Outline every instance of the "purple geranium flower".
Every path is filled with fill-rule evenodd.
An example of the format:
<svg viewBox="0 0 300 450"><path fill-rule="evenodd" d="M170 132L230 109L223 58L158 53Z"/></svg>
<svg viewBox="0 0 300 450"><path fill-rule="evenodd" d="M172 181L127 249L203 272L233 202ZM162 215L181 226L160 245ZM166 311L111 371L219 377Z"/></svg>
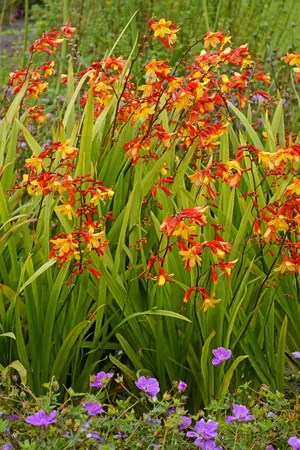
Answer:
<svg viewBox="0 0 300 450"><path fill-rule="evenodd" d="M89 438L102 442L103 442L103 440L97 432L88 432L86 435L86 436L89 440Z"/></svg>
<svg viewBox="0 0 300 450"><path fill-rule="evenodd" d="M15 414L10 414L5 418L17 421L19 420L19 416Z"/></svg>
<svg viewBox="0 0 300 450"><path fill-rule="evenodd" d="M295 437L291 437L288 439L288 443L293 450L300 450L300 438L298 438L294 436Z"/></svg>
<svg viewBox="0 0 300 450"><path fill-rule="evenodd" d="M190 417L186 416L181 416L181 418L182 422L179 424L179 428L183 429L188 428L191 424L192 421Z"/></svg>
<svg viewBox="0 0 300 450"><path fill-rule="evenodd" d="M8 444L4 444L1 448L1 450L12 450L13 447L11 443L6 443Z"/></svg>
<svg viewBox="0 0 300 450"><path fill-rule="evenodd" d="M153 419L147 415L143 414L145 424L150 425L148 424L161 423L161 419Z"/></svg>
<svg viewBox="0 0 300 450"><path fill-rule="evenodd" d="M268 445L267 450L275 450L275 449L272 445Z"/></svg>
<svg viewBox="0 0 300 450"><path fill-rule="evenodd" d="M300 351L294 351L296 352L292 352L292 356L293 355L295 359L300 359Z"/></svg>
<svg viewBox="0 0 300 450"><path fill-rule="evenodd" d="M28 417L24 420L28 423L35 426L42 427L46 427L50 424L58 422L57 421L57 420L53 418L55 417L57 413L55 410L51 412L48 416L44 410L41 410L36 413Z"/></svg>
<svg viewBox="0 0 300 450"><path fill-rule="evenodd" d="M274 415L274 413L270 411L270 412L267 413L267 417L272 418L277 417L275 413Z"/></svg>
<svg viewBox="0 0 300 450"><path fill-rule="evenodd" d="M112 376L113 378L113 373L107 373L103 371L102 371L98 373L93 377L94 379L94 381L90 383L90 386L95 387L102 387L109 382L105 380L109 380Z"/></svg>
<svg viewBox="0 0 300 450"><path fill-rule="evenodd" d="M221 364L222 362L227 360L231 358L232 354L231 350L223 348L224 347L219 347L216 349L212 350L214 357L212 360L212 364L215 366Z"/></svg>
<svg viewBox="0 0 300 450"><path fill-rule="evenodd" d="M135 383L137 387L148 395L152 397L156 395L160 390L159 384L157 380L154 378L147 378L143 376L141 376Z"/></svg>
<svg viewBox="0 0 300 450"><path fill-rule="evenodd" d="M262 95L258 94L254 94L252 97L252 101L257 104L258 103L260 102L263 103L265 102L265 98Z"/></svg>
<svg viewBox="0 0 300 450"><path fill-rule="evenodd" d="M234 416L227 416L226 419L225 419L228 424L235 420L240 421L246 421L255 420L255 418L254 416L249 414L249 411L247 407L243 405L233 404L232 407Z"/></svg>
<svg viewBox="0 0 300 450"><path fill-rule="evenodd" d="M187 384L184 382L180 380L177 387L178 391L181 392L181 393L185 391L187 387Z"/></svg>
<svg viewBox="0 0 300 450"><path fill-rule="evenodd" d="M119 438L124 439L128 438L128 434L125 432L118 431L116 437Z"/></svg>
<svg viewBox="0 0 300 450"><path fill-rule="evenodd" d="M198 443L198 447L203 450L221 450L223 449L219 446L217 446L216 442L214 440L210 440L208 441L203 441Z"/></svg>
<svg viewBox="0 0 300 450"><path fill-rule="evenodd" d="M215 431L218 427L218 422L213 421L209 419L206 424L203 418L199 421L197 421L194 427L195 432L193 431L188 431L186 435L187 437L191 437L196 438L194 442L196 446L200 447L200 443L202 445L203 441L206 440L210 440L215 438L219 435Z"/></svg>
<svg viewBox="0 0 300 450"><path fill-rule="evenodd" d="M94 416L103 413L104 411L101 404L96 402L85 402L83 405L85 410L89 416Z"/></svg>

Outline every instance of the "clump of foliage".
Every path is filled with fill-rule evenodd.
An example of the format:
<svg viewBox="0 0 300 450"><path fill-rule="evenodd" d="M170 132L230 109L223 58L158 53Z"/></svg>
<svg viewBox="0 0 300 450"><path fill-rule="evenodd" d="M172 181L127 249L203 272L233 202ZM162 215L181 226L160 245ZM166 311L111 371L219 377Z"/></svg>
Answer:
<svg viewBox="0 0 300 450"><path fill-rule="evenodd" d="M57 381L53 380L44 386L47 393L37 399L27 386L1 380L0 421L0 442L3 450L24 449L66 449L70 448L110 450L139 448L144 449L163 449L167 450L199 448L209 450L234 449L298 449L300 440L296 435L299 430L299 413L294 400L288 401L278 392L274 394L265 385L256 393L250 393L249 385L242 386L232 396L228 394L218 402L214 400L206 411L198 410L192 415L187 411L185 391L188 386L182 381L173 382L173 387L164 393L160 393L159 382L153 378L139 377L133 393L124 386L122 376L113 377L112 373L101 372L91 378L91 386L88 393L78 393L69 388L62 399Z"/></svg>

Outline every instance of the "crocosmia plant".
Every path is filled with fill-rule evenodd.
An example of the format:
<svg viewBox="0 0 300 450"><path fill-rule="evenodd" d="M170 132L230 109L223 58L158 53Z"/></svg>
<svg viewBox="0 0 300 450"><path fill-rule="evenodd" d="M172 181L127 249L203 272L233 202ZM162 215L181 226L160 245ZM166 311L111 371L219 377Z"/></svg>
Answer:
<svg viewBox="0 0 300 450"><path fill-rule="evenodd" d="M98 60L85 66L75 47L76 28L68 22L59 30L47 31L29 47L27 65L11 72L4 90L0 128L1 183L0 188L0 266L1 366L17 370L37 396L53 376L62 384L78 390L108 387L116 370L122 371L128 386L144 393L145 401L155 400L174 382L178 392L187 396L190 408L197 411L242 383L267 384L273 392L284 390L284 371L287 363L297 372L300 343L299 287L300 259L299 249L300 197L299 165L300 147L298 131L284 123L285 105L263 65L250 52L247 44L236 46L229 32L208 30L175 58L173 53L181 31L179 26L164 18L150 18L147 32L127 56L113 55L117 47ZM218 423L201 418L187 434L199 448L220 448L216 440ZM285 54L279 63L285 71L291 66L291 84L299 82L299 52ZM170 52L170 60L145 59L145 49L155 42ZM229 422L255 420L244 405L234 404ZM34 426L55 422L53 411L48 415L42 410L27 418ZM84 402L87 416L101 416L104 406L95 400ZM191 425L182 411L181 429ZM60 48L67 59L58 60ZM121 431L117 439L124 439L126 432Z"/></svg>

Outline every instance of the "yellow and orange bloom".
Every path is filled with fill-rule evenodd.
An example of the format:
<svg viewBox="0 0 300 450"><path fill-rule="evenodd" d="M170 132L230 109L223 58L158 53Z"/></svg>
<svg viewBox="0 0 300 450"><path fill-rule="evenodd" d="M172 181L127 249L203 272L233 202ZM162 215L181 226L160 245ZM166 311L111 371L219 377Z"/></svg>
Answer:
<svg viewBox="0 0 300 450"><path fill-rule="evenodd" d="M281 215L278 216L268 222L269 227L270 225L274 227L275 230L280 231L286 231L289 227L289 226L286 220L287 219L285 216Z"/></svg>
<svg viewBox="0 0 300 450"><path fill-rule="evenodd" d="M300 195L300 179L299 179L295 177L294 176L293 183L288 186L285 193L286 196L290 196L294 194L299 195Z"/></svg>
<svg viewBox="0 0 300 450"><path fill-rule="evenodd" d="M202 309L205 314L209 308L213 308L213 310L216 306L215 305L222 301L220 300L222 299L214 299L214 295L212 296L210 296L204 295L202 307L201 305L200 309Z"/></svg>
<svg viewBox="0 0 300 450"><path fill-rule="evenodd" d="M185 269L187 270L191 270L196 264L200 266L202 261L201 257L198 255L202 254L202 252L203 248L201 244L192 247L187 250L183 250L179 251L179 253L182 257L182 261L186 262L185 263Z"/></svg>
<svg viewBox="0 0 300 450"><path fill-rule="evenodd" d="M75 216L76 218L76 214L71 204L63 202L63 204L59 206L56 206L54 209L62 215L65 216L63 215L67 216L68 220L70 220L71 221Z"/></svg>
<svg viewBox="0 0 300 450"><path fill-rule="evenodd" d="M45 163L43 159L38 156L37 157L34 153L31 157L26 159L25 162L25 167L30 171L34 171L39 174L40 173L42 172L43 168L45 168Z"/></svg>
<svg viewBox="0 0 300 450"><path fill-rule="evenodd" d="M186 240L188 240L190 235L194 232L195 228L195 226L187 226L184 221L179 221L181 222L177 223L176 227L172 235L177 237L181 237Z"/></svg>
<svg viewBox="0 0 300 450"><path fill-rule="evenodd" d="M64 26L61 28L64 34L69 37L73 36L76 31L76 28L75 27L71 27L70 25L70 21L67 21L65 26Z"/></svg>
<svg viewBox="0 0 300 450"><path fill-rule="evenodd" d="M71 140L69 139L63 144L60 143L56 148L57 151L61 153L61 159L65 159L67 158L74 159L78 153L79 151L77 148L73 147L70 146Z"/></svg>
<svg viewBox="0 0 300 450"><path fill-rule="evenodd" d="M92 197L90 201L90 203L94 205L95 206L100 202L98 201L103 201L107 200L113 196L114 195L114 191L111 191L113 190L107 188L103 188L103 190L97 189L92 191Z"/></svg>

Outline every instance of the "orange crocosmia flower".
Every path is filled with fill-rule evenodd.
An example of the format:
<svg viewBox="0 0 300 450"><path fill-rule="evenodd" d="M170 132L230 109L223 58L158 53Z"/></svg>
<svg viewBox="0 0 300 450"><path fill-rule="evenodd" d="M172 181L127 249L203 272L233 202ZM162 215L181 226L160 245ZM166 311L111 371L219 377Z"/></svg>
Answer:
<svg viewBox="0 0 300 450"><path fill-rule="evenodd" d="M199 170L199 171L190 176L189 177L192 183L197 186L203 185L207 185L212 182L215 182L211 175L212 175L210 171L208 170Z"/></svg>
<svg viewBox="0 0 300 450"><path fill-rule="evenodd" d="M64 39L60 38L56 37L62 34L57 30L53 30L49 32L43 33L42 37L38 39L32 44L30 48L30 52L42 52L40 51L50 54L52 54L55 49L59 46Z"/></svg>
<svg viewBox="0 0 300 450"><path fill-rule="evenodd" d="M70 146L71 140L69 139L63 144L61 144L56 147L56 150L62 153L61 159L64 159L69 158L74 159L78 153L79 151L78 149Z"/></svg>
<svg viewBox="0 0 300 450"><path fill-rule="evenodd" d="M49 242L55 246L50 250L49 258L56 257L59 263L63 264L64 262L72 260L74 258L79 261L80 257L80 253L78 250L79 245L77 240L73 238L72 234L70 234L65 238L54 238Z"/></svg>
<svg viewBox="0 0 300 450"><path fill-rule="evenodd" d="M209 241L203 243L203 246L210 248L211 251L215 254L217 258L223 259L225 255L230 253L231 244L232 243L223 241L223 238L216 233L216 240Z"/></svg>
<svg viewBox="0 0 300 450"><path fill-rule="evenodd" d="M286 221L286 217L282 215L280 215L276 217L268 222L268 225L272 225L277 231L286 231L288 228L288 224Z"/></svg>
<svg viewBox="0 0 300 450"><path fill-rule="evenodd" d="M277 153L272 153L261 151L260 150L257 152L259 164L260 163L263 163L265 167L271 169L271 170L274 169L275 165L275 160Z"/></svg>
<svg viewBox="0 0 300 450"><path fill-rule="evenodd" d="M151 115L155 114L155 110L149 107L147 103L142 103L139 108L137 108L134 114L134 117L140 119L146 119Z"/></svg>
<svg viewBox="0 0 300 450"><path fill-rule="evenodd" d="M35 120L38 125L38 126L46 120L47 120L47 116L43 114L43 108L41 107L37 107L33 106L35 107L30 108L30 111L28 115L28 118Z"/></svg>
<svg viewBox="0 0 300 450"><path fill-rule="evenodd" d="M73 217L76 217L75 211L70 203L67 203L63 202L63 204L59 206L56 206L54 209L60 213L62 215L66 215L69 220L72 220Z"/></svg>
<svg viewBox="0 0 300 450"><path fill-rule="evenodd" d="M29 170L33 170L37 172L37 173L41 173L43 169L44 167L45 169L45 164L43 158L38 157L34 153L31 157L26 159L25 162L25 167Z"/></svg>
<svg viewBox="0 0 300 450"><path fill-rule="evenodd" d="M294 176L293 183L287 187L285 194L287 196L292 196L293 194L300 195L300 179L299 179L295 177Z"/></svg>
<svg viewBox="0 0 300 450"><path fill-rule="evenodd" d="M161 41L167 48L172 49L172 44L174 44L177 38L176 34L179 30L179 28L170 21L165 21L165 19L160 19L159 22L155 22L152 18L148 22L150 29L154 30L154 37L156 37L161 40Z"/></svg>
<svg viewBox="0 0 300 450"><path fill-rule="evenodd" d="M168 93L170 93L174 91L174 90L179 88L180 87L181 87L183 79L182 77L177 77L169 76L167 77L168 85Z"/></svg>
<svg viewBox="0 0 300 450"><path fill-rule="evenodd" d="M199 244L192 247L187 250L183 250L179 251L179 253L182 257L182 261L185 261L185 269L187 270L191 270L196 264L200 266L202 261L201 257L198 255L202 253L202 245Z"/></svg>
<svg viewBox="0 0 300 450"><path fill-rule="evenodd" d="M247 58L242 59L241 70L243 70L249 66L253 65L254 61L255 60L252 60L250 56L245 57Z"/></svg>
<svg viewBox="0 0 300 450"><path fill-rule="evenodd" d="M111 91L112 89L112 87L108 84L103 81L99 81L94 84L94 91L97 92L102 92L107 93Z"/></svg>
<svg viewBox="0 0 300 450"><path fill-rule="evenodd" d="M48 85L48 83L47 82L43 83L41 83L37 81L33 81L29 86L27 90L27 94L28 98L35 98L37 99L41 93L42 93L47 89Z"/></svg>
<svg viewBox="0 0 300 450"><path fill-rule="evenodd" d="M102 243L105 236L105 231L102 231L97 233L90 232L92 233L86 233L85 232L84 237L87 242L87 248L90 250L94 249L93 248L97 249L100 248L101 244Z"/></svg>
<svg viewBox="0 0 300 450"><path fill-rule="evenodd" d="M92 197L90 201L90 203L91 203L95 206L100 202L98 201L103 201L107 200L114 195L114 191L111 191L113 190L107 188L103 188L103 190L99 189L93 190L92 193Z"/></svg>
<svg viewBox="0 0 300 450"><path fill-rule="evenodd" d="M204 47L205 49L211 46L214 48L220 43L222 48L227 42L230 42L231 37L229 36L224 36L223 34L223 30L217 32L210 31L205 34L204 40Z"/></svg>
<svg viewBox="0 0 300 450"><path fill-rule="evenodd" d="M268 85L271 84L271 77L269 73L268 74L260 73L259 73L255 76L255 80L257 80L261 81L266 84Z"/></svg>
<svg viewBox="0 0 300 450"><path fill-rule="evenodd" d="M300 67L300 52L295 52L297 53L289 53L281 58L283 60L288 64L291 65L295 65L298 67Z"/></svg>
<svg viewBox="0 0 300 450"><path fill-rule="evenodd" d="M219 303L222 300L220 299L214 299L214 295L212 296L210 296L203 294L203 298L204 297L202 306L199 308L202 309L204 313L210 308L215 308L215 305Z"/></svg>
<svg viewBox="0 0 300 450"><path fill-rule="evenodd" d="M142 97L146 97L152 95L154 91L156 83L155 82L151 83L150 82L146 82L146 84L138 87L138 90L142 91Z"/></svg>
<svg viewBox="0 0 300 450"><path fill-rule="evenodd" d="M76 31L76 28L75 27L71 27L70 25L70 21L67 21L65 27L64 25L61 29L65 35L69 37L73 36Z"/></svg>
<svg viewBox="0 0 300 450"><path fill-rule="evenodd" d="M238 161L236 160L231 160L226 163L226 165L228 169L228 171L223 172L223 179L230 187L234 187L238 186L239 183L243 172Z"/></svg>
<svg viewBox="0 0 300 450"><path fill-rule="evenodd" d="M67 187L62 184L58 179L56 179L47 186L54 192L56 192L60 194L66 191L67 189Z"/></svg>
<svg viewBox="0 0 300 450"><path fill-rule="evenodd" d="M193 226L187 226L184 221L180 221L176 226L176 228L172 235L175 236L181 237L186 240L188 240L190 234L192 234L195 229L195 227Z"/></svg>
<svg viewBox="0 0 300 450"><path fill-rule="evenodd" d="M66 74L61 74L60 79L61 83L63 84L67 83L68 79L68 75Z"/></svg>
<svg viewBox="0 0 300 450"><path fill-rule="evenodd" d="M292 153L291 149L289 148L285 148L287 149L279 149L277 153L276 154L275 162L275 166L279 166L281 162L282 162L286 163L290 161L295 163L299 161L299 156Z"/></svg>
<svg viewBox="0 0 300 450"><path fill-rule="evenodd" d="M155 59L145 65L146 73L146 77L148 77L153 80L157 80L157 77L162 78L166 78L169 73L170 73L171 67L166 64L165 65L165 61L158 61Z"/></svg>
<svg viewBox="0 0 300 450"><path fill-rule="evenodd" d="M287 256L283 253L282 252L283 259L282 264L273 271L275 272L279 272L282 274L287 273L285 272L290 272L291 274L295 274L298 268L297 265L292 259L287 258Z"/></svg>
<svg viewBox="0 0 300 450"><path fill-rule="evenodd" d="M189 108L193 103L191 100L194 98L192 94L190 92L182 90L179 94L178 94L176 99L173 104L175 104L174 105L176 112L180 112L182 109L186 110L190 109Z"/></svg>
<svg viewBox="0 0 300 450"><path fill-rule="evenodd" d="M55 63L53 62L55 61L49 61L40 66L40 69L44 71L45 73L45 78L47 78L53 74L54 70L53 68Z"/></svg>
<svg viewBox="0 0 300 450"><path fill-rule="evenodd" d="M185 303L187 303L188 302L190 297L193 292L197 290L197 287L193 286L193 287L188 288L184 296L183 301Z"/></svg>
<svg viewBox="0 0 300 450"><path fill-rule="evenodd" d="M159 271L159 272L158 276L152 277L151 279L155 281L158 280L158 285L160 286L164 285L167 280L168 282L170 278L174 276L174 274L167 274L164 270L162 264L160 264Z"/></svg>
<svg viewBox="0 0 300 450"><path fill-rule="evenodd" d="M264 234L263 235L264 240L267 242L275 242L277 241L279 237L274 227L268 227Z"/></svg>
<svg viewBox="0 0 300 450"><path fill-rule="evenodd" d="M204 214L203 213L208 210L208 206L204 207L198 207L190 208L186 208L179 213L180 217L188 219L191 223L195 223L199 226L201 227L207 224L207 220Z"/></svg>
<svg viewBox="0 0 300 450"><path fill-rule="evenodd" d="M172 236L175 229L179 220L178 219L176 216L170 216L165 219L165 221L161 224L160 229L160 231L167 236Z"/></svg>
<svg viewBox="0 0 300 450"><path fill-rule="evenodd" d="M160 19L159 22L155 22L151 23L150 27L154 30L154 36L157 37L163 37L171 32L170 25L173 23L170 21L165 21L165 19Z"/></svg>
<svg viewBox="0 0 300 450"><path fill-rule="evenodd" d="M230 275L232 270L236 264L238 260L237 258L236 260L235 260L228 262L222 261L217 264L217 267L222 271L225 273L226 278L229 278Z"/></svg>
<svg viewBox="0 0 300 450"><path fill-rule="evenodd" d="M29 194L29 195L33 196L31 195L37 194L38 196L42 196L44 192L44 190L40 182L36 179L31 181L30 182L27 187L27 190Z"/></svg>

